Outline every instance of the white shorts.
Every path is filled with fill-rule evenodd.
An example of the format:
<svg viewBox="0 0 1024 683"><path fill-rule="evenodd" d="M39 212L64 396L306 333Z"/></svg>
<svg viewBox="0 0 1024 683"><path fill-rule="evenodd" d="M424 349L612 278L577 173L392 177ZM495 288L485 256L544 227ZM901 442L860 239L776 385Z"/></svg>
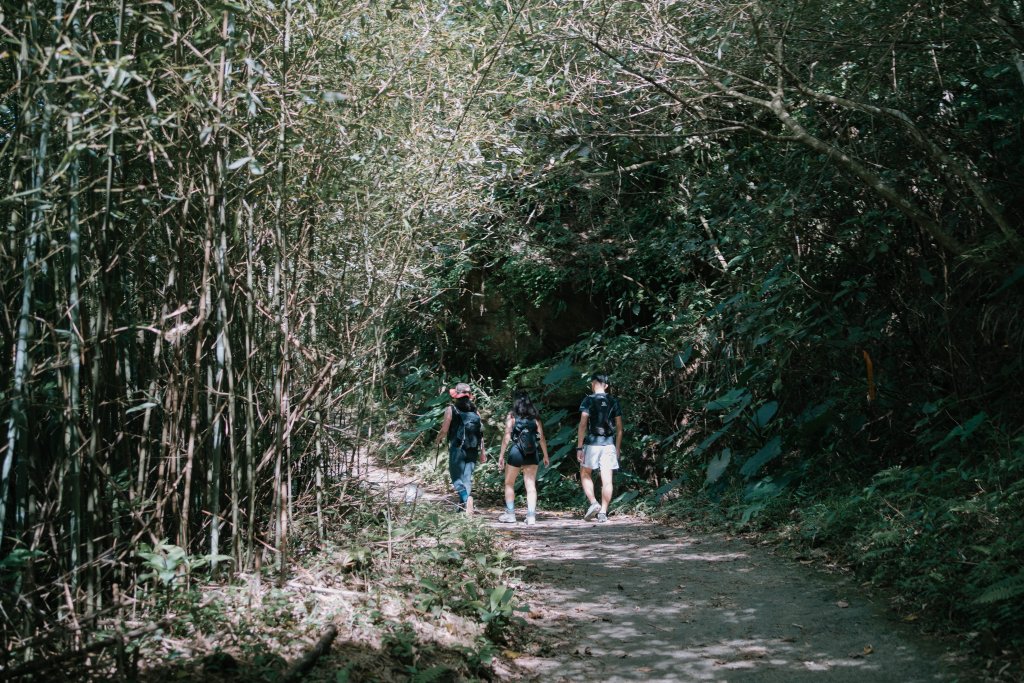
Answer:
<svg viewBox="0 0 1024 683"><path fill-rule="evenodd" d="M613 443L606 445L588 445L584 447L584 458L581 466L587 468L594 470L598 470L606 468L616 470L619 468L617 449Z"/></svg>

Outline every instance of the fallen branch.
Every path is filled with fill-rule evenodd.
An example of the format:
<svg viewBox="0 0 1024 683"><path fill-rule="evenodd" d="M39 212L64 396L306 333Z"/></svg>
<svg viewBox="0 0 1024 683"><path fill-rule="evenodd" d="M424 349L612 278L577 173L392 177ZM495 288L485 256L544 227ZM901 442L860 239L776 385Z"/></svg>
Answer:
<svg viewBox="0 0 1024 683"><path fill-rule="evenodd" d="M323 655L330 647L337 634L337 626L331 623L323 632L320 638L314 647L288 668L281 680L284 683L288 683L298 680L312 668L321 655Z"/></svg>
<svg viewBox="0 0 1024 683"><path fill-rule="evenodd" d="M329 595L333 595L353 597L363 597L366 595L364 592L349 590L336 589L312 585L308 585L295 581L291 581L286 584L290 587L307 591Z"/></svg>

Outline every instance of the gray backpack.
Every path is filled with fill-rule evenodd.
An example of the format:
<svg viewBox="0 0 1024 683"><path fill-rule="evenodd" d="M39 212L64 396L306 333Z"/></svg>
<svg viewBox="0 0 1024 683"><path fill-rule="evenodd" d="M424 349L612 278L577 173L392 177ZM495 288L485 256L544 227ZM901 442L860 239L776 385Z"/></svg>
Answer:
<svg viewBox="0 0 1024 683"><path fill-rule="evenodd" d="M482 438L482 423L478 413L469 411L464 412L452 405L453 416L449 428L450 438L452 443L463 449L478 449Z"/></svg>

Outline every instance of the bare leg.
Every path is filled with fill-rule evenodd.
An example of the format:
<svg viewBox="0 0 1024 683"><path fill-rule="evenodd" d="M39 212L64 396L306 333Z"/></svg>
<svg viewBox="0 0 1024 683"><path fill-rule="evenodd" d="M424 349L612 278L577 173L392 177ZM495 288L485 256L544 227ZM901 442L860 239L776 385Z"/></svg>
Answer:
<svg viewBox="0 0 1024 683"><path fill-rule="evenodd" d="M614 470L609 467L602 467L600 472L602 484L602 492L601 511L607 513L613 494L613 476ZM593 489L593 484L590 485Z"/></svg>
<svg viewBox="0 0 1024 683"><path fill-rule="evenodd" d="M591 504L596 504L595 489L592 477L593 470L591 468L581 467L580 471L582 488L586 496Z"/></svg>
<svg viewBox="0 0 1024 683"><path fill-rule="evenodd" d="M507 507L514 504L515 495L514 486L519 473L520 468L509 465L506 465L504 489L504 497Z"/></svg>
<svg viewBox="0 0 1024 683"><path fill-rule="evenodd" d="M532 513L536 510L537 494L536 480L538 469L538 465L528 465L523 467L524 481L526 490L527 504L528 512Z"/></svg>

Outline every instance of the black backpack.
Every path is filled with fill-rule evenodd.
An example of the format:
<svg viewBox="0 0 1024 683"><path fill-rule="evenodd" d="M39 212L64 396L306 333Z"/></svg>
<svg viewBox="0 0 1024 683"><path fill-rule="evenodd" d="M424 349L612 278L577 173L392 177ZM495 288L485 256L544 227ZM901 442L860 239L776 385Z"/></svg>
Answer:
<svg viewBox="0 0 1024 683"><path fill-rule="evenodd" d="M592 397L587 428L590 435L601 437L610 437L615 435L616 430L613 418L611 417L613 405L612 400L606 395L594 396Z"/></svg>
<svg viewBox="0 0 1024 683"><path fill-rule="evenodd" d="M469 411L463 412L452 404L452 421L449 427L450 435L453 427L456 428L450 441L463 449L478 449L482 438L482 424L478 413Z"/></svg>
<svg viewBox="0 0 1024 683"><path fill-rule="evenodd" d="M516 417L511 436L512 444L518 447L522 454L528 456L536 455L538 444L538 435L536 421L533 419Z"/></svg>

